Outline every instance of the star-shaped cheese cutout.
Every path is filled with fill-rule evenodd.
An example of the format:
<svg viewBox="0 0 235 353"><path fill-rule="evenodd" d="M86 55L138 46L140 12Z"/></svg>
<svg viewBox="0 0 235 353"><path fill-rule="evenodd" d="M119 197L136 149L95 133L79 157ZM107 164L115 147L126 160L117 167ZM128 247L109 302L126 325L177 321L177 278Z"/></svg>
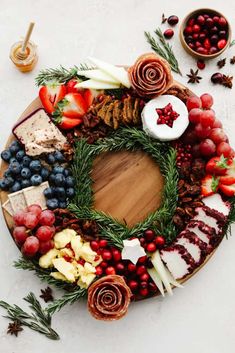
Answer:
<svg viewBox="0 0 235 353"><path fill-rule="evenodd" d="M144 248L141 245L139 239L133 239L131 240L125 240L123 241L124 247L122 251L122 259L125 260L129 260L134 264L136 264L139 258L146 255Z"/></svg>

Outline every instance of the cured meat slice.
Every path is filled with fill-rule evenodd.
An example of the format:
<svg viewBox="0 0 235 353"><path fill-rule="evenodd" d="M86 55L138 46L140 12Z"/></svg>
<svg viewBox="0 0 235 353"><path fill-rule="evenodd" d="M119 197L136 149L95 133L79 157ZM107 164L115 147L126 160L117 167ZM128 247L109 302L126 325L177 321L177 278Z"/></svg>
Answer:
<svg viewBox="0 0 235 353"><path fill-rule="evenodd" d="M193 270L196 266L196 264L193 258L188 252L184 246L177 244L162 250L161 251L160 253L162 261L163 261L172 275L176 280L181 279L185 277L193 271Z"/></svg>

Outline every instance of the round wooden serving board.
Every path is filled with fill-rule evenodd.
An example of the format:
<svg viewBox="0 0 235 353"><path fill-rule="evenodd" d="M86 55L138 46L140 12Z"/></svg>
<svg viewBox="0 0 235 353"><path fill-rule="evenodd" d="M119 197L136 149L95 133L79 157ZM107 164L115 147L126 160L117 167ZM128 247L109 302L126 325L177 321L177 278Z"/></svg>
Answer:
<svg viewBox="0 0 235 353"><path fill-rule="evenodd" d="M95 202L94 207L109 214L130 226L132 226L138 222L143 220L151 212L155 210L160 206L161 200L161 193L164 183L164 181L159 168L150 156L141 151L132 152L124 151L119 152L108 152L100 155L95 160L92 173L93 185L93 189L95 197ZM36 98L26 109L22 114L18 120L19 121L23 119L37 109L42 107L40 99ZM5 220L8 228L11 234L13 227L13 221L11 216L2 208ZM208 256L205 262L192 273L181 281L182 283L191 277L205 265L214 252ZM2 160L0 167L0 179L4 172L9 165ZM0 191L0 200L2 205L7 199L8 192ZM7 140L6 147L16 138L11 134ZM178 85L181 89L186 87L174 81L174 86Z"/></svg>

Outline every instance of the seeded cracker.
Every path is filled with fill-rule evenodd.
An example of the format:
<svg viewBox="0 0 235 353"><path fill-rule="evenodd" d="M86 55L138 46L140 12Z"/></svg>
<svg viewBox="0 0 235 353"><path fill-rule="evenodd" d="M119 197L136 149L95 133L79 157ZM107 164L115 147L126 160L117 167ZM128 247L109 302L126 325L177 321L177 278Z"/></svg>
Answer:
<svg viewBox="0 0 235 353"><path fill-rule="evenodd" d="M13 213L15 213L26 208L27 206L24 194L23 194L22 190L12 193L8 195L11 207L12 207Z"/></svg>

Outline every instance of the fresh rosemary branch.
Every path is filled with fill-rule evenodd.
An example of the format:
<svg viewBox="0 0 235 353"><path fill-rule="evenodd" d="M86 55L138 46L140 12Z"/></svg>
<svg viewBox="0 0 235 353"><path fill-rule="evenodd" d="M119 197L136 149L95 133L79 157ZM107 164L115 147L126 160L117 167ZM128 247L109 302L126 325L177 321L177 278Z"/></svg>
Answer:
<svg viewBox="0 0 235 353"><path fill-rule="evenodd" d="M62 66L56 69L51 68L47 69L41 70L35 80L37 86L40 86L45 85L50 82L65 83L71 79L74 78L78 78L82 77L77 74L78 69L79 70L85 70L94 69L94 67L91 67L86 64L80 64L78 67L76 66L72 67L74 68L67 69Z"/></svg>
<svg viewBox="0 0 235 353"><path fill-rule="evenodd" d="M231 207L230 212L228 216L228 218L223 230L223 233L225 236L227 238L232 235L231 228L232 224L235 223L235 195L230 201Z"/></svg>
<svg viewBox="0 0 235 353"><path fill-rule="evenodd" d="M29 304L29 308L33 311L30 315L22 309L17 305L10 305L4 301L0 301L0 306L7 310L7 315L3 317L19 322L23 325L28 327L33 330L45 335L49 338L53 340L59 340L59 335L52 329L51 324L51 314L47 311L43 309L41 305L32 292L31 292L23 299Z"/></svg>
<svg viewBox="0 0 235 353"><path fill-rule="evenodd" d="M70 304L70 305L74 303L87 295L87 289L78 287L76 287L73 291L65 293L60 299L57 299L52 302L46 309L49 315L53 315L56 312L62 309L65 305Z"/></svg>
<svg viewBox="0 0 235 353"><path fill-rule="evenodd" d="M166 60L167 60L170 65L172 70L177 73L182 74L180 70L178 61L176 58L171 45L166 41L160 28L158 28L154 32L158 38L158 43L155 39L149 32L144 32L146 38L151 47L155 52Z"/></svg>

